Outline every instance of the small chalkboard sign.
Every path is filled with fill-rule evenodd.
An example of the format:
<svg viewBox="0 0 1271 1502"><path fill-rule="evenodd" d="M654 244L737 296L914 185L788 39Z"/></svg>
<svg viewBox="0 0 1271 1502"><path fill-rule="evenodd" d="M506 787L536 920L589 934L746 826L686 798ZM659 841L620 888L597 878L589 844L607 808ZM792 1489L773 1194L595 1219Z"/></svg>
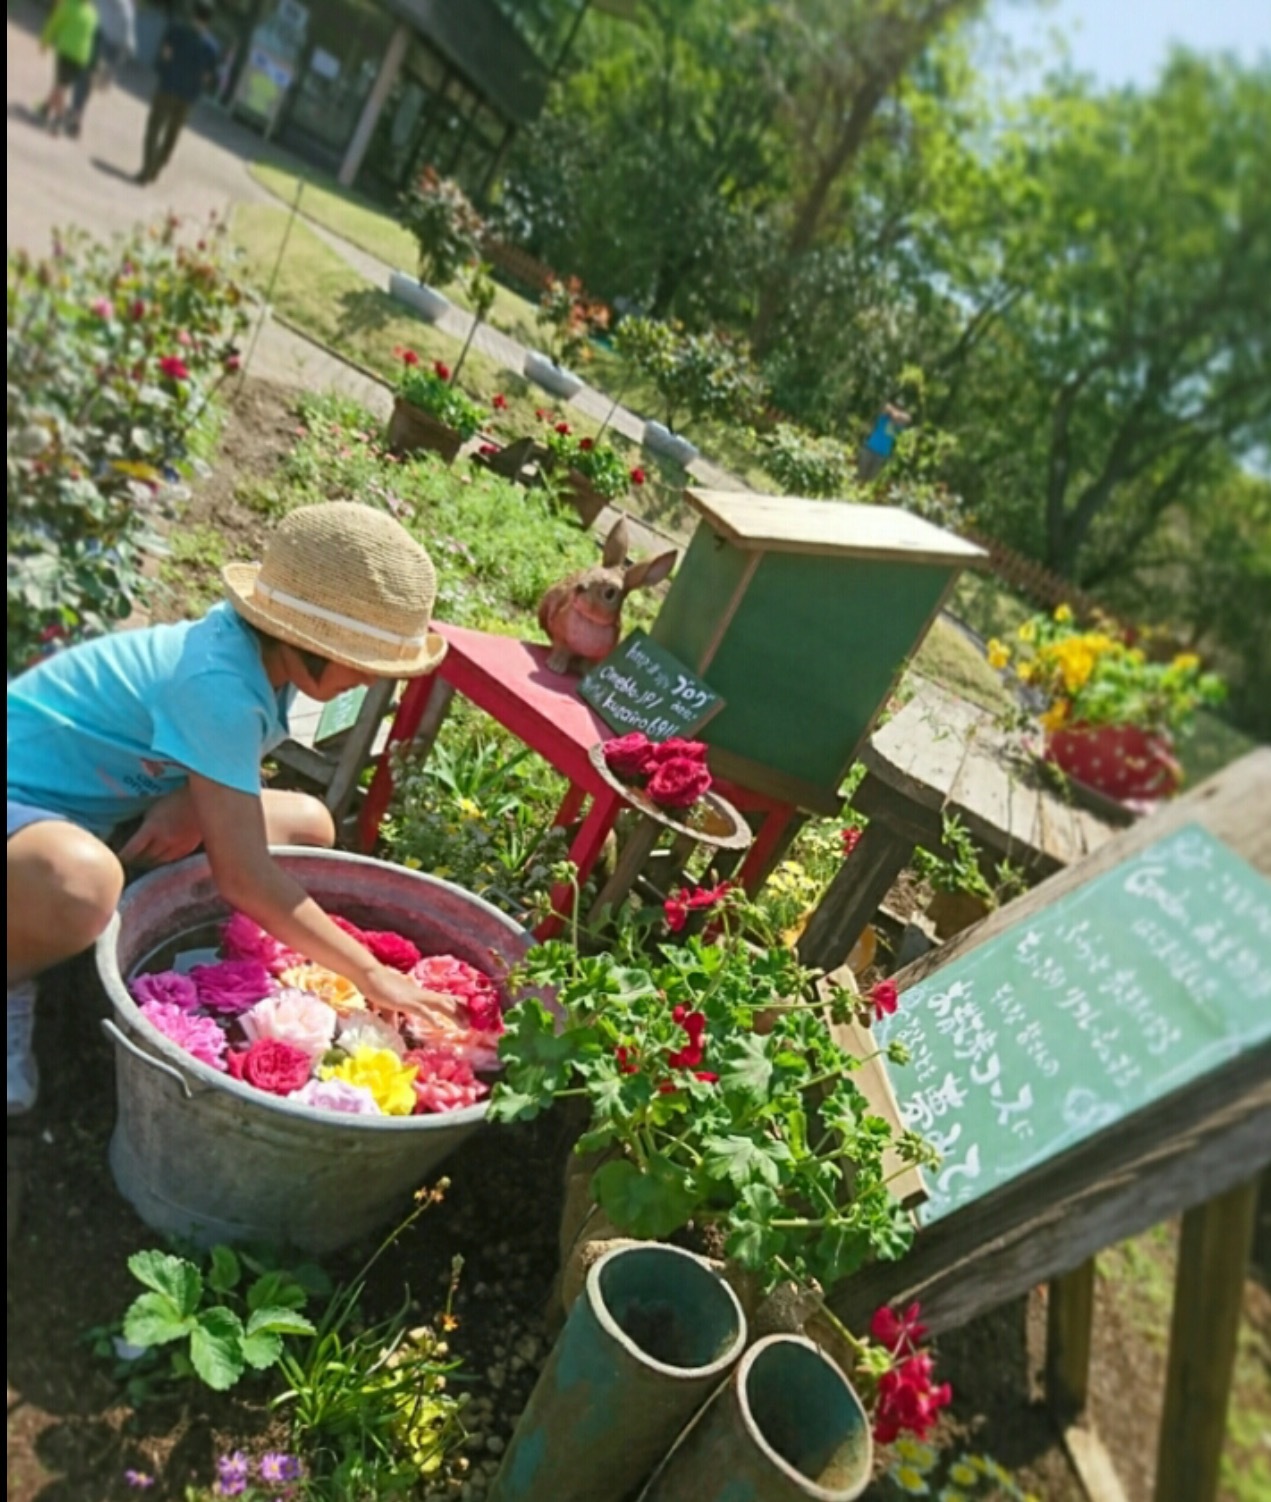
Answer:
<svg viewBox="0 0 1271 1502"><path fill-rule="evenodd" d="M1271 1037L1271 884L1198 825L1189 824L904 991L898 1012L873 1028L879 1043L904 1042L911 1062L892 1074L905 1124L935 1143L942 1165L926 1175L930 1197L918 1216L925 1223L947 1214Z"/></svg>
<svg viewBox="0 0 1271 1502"><path fill-rule="evenodd" d="M363 686L349 690L327 703L322 712L314 738L314 744L320 744L351 729L356 722L368 689Z"/></svg>
<svg viewBox="0 0 1271 1502"><path fill-rule="evenodd" d="M723 699L666 650L636 628L609 655L582 679L578 692L617 733L643 732L653 742L692 735L725 705Z"/></svg>

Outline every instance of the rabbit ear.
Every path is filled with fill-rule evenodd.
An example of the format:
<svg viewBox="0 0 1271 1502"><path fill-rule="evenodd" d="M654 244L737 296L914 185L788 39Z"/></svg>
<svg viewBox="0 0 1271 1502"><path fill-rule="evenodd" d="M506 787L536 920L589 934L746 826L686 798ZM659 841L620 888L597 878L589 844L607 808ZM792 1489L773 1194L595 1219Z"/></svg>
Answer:
<svg viewBox="0 0 1271 1502"><path fill-rule="evenodd" d="M625 561L629 547L629 538L625 517L619 517L606 538L602 558L603 566L611 568L617 567Z"/></svg>
<svg viewBox="0 0 1271 1502"><path fill-rule="evenodd" d="M638 588L655 585L669 576L677 560L678 554L674 550L649 560L645 560L632 566L626 570L624 577L624 590L627 594Z"/></svg>

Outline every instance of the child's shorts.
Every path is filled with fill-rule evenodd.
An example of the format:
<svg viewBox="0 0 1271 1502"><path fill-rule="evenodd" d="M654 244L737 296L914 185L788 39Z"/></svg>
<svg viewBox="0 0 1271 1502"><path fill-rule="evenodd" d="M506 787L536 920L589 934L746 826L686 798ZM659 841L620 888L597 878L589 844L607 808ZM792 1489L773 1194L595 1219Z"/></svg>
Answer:
<svg viewBox="0 0 1271 1502"><path fill-rule="evenodd" d="M47 821L65 821L65 816L11 799L7 799L7 826L6 841L23 829L35 823Z"/></svg>
<svg viewBox="0 0 1271 1502"><path fill-rule="evenodd" d="M56 59L55 76L57 86L61 88L73 88L86 71L85 65L79 63L59 54Z"/></svg>

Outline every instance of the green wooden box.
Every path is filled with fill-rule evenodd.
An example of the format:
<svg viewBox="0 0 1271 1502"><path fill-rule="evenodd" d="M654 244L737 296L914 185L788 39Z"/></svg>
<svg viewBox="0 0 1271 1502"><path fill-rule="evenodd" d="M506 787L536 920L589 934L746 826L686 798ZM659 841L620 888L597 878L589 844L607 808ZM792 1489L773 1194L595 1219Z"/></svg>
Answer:
<svg viewBox="0 0 1271 1502"><path fill-rule="evenodd" d="M701 737L739 763L718 768L762 792L770 790L814 809L830 803L905 663L917 649L962 568L984 558L983 550L901 509L711 490L687 490L686 499L702 517L650 634L722 695L726 705L703 730Z"/></svg>

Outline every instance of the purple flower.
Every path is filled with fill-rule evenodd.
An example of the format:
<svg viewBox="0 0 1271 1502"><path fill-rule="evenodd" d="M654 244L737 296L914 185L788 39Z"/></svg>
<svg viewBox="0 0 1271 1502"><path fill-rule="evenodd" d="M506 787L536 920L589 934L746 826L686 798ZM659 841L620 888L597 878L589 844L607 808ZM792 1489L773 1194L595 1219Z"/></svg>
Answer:
<svg viewBox="0 0 1271 1502"><path fill-rule="evenodd" d="M236 1451L221 1457L217 1462L218 1479L214 1489L217 1495L230 1497L240 1495L245 1491L249 1475L248 1460L244 1452Z"/></svg>
<svg viewBox="0 0 1271 1502"><path fill-rule="evenodd" d="M174 971L166 971L138 976L129 984L132 995L139 1004L153 1002L176 1007L183 1011L192 1011L198 1004L198 992L195 983L187 976Z"/></svg>
<svg viewBox="0 0 1271 1502"><path fill-rule="evenodd" d="M214 1018L193 1015L171 1004L151 1001L140 1006L140 1014L168 1039L200 1061L218 1070L226 1070L225 1053L228 1039Z"/></svg>
<svg viewBox="0 0 1271 1502"><path fill-rule="evenodd" d="M234 1016L246 1011L265 997L274 994L277 988L263 963L255 959L225 961L215 964L192 967L189 973L197 988L199 1003L208 1010Z"/></svg>
<svg viewBox="0 0 1271 1502"><path fill-rule="evenodd" d="M129 1487L142 1490L151 1488L155 1483L155 1478L147 1473L131 1468L124 1470L124 1480Z"/></svg>
<svg viewBox="0 0 1271 1502"><path fill-rule="evenodd" d="M260 1458L259 1471L261 1480L273 1483L285 1483L300 1480L303 1475L303 1468L299 1458L284 1452L267 1452Z"/></svg>

